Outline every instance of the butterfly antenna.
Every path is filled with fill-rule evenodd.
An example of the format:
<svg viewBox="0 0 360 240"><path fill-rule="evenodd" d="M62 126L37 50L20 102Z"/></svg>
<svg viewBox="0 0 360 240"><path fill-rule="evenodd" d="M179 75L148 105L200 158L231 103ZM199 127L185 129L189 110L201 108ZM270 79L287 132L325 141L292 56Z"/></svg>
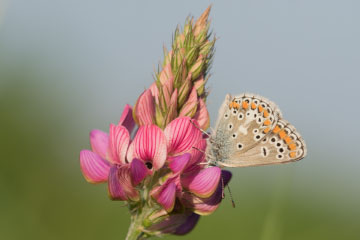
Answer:
<svg viewBox="0 0 360 240"><path fill-rule="evenodd" d="M229 184L227 186L229 193L233 208L235 208L235 202L234 202L232 194L230 189Z"/></svg>
<svg viewBox="0 0 360 240"><path fill-rule="evenodd" d="M210 138L210 134L202 129L198 126L190 119L190 122L198 129L204 134Z"/></svg>
<svg viewBox="0 0 360 240"><path fill-rule="evenodd" d="M223 177L221 177L222 191L222 199L226 198L225 197L224 188L224 182Z"/></svg>

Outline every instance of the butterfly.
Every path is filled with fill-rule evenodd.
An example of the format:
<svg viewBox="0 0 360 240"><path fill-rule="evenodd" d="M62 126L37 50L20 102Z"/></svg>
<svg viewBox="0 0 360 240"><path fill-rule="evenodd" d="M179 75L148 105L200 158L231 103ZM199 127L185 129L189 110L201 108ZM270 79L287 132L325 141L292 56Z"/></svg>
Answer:
<svg viewBox="0 0 360 240"><path fill-rule="evenodd" d="M305 143L293 125L284 120L280 111L276 104L265 98L258 95L250 94L243 94L233 97L228 94L220 108L217 122L212 134L209 136L206 150L207 164L211 166L228 167L242 167L266 165L287 163L300 160L306 156L307 151Z"/></svg>

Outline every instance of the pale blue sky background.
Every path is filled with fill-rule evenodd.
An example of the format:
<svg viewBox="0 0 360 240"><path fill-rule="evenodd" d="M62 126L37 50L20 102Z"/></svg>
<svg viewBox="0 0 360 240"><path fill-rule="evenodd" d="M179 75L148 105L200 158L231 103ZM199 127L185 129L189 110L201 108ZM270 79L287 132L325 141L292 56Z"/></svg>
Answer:
<svg viewBox="0 0 360 240"><path fill-rule="evenodd" d="M359 103L360 77L360 1L306 0L176 1L127 1L63 0L59 1L37 0L2 1L0 33L0 72L28 70L37 80L29 84L29 90L41 88L43 93L32 96L44 103L45 109L53 107L46 104L48 99L56 99L71 108L66 116L59 116L67 119L76 118L65 135L71 139L84 142L83 148L87 147L88 133L93 127L105 130L110 122L116 122L125 103L133 104L141 92L151 84L153 70L162 57L162 45L170 46L172 33L177 24L183 24L185 17L191 14L197 16L212 2L213 8L211 13L212 27L217 37L215 58L208 87L212 90L208 100L209 110L214 124L218 109L226 93L238 94L245 91L260 94L272 100L278 104L284 115L302 134L309 148L308 157L294 165L234 170L236 176L232 182L236 198L240 199L246 184L242 176L246 176L249 181L262 183L268 187L281 175L290 175L291 181L290 187L291 195L303 201L313 201L311 197L319 199L317 205L326 204L331 199L330 207L336 211L342 212L346 209L354 214L359 214L359 134L358 121L360 117ZM9 81L0 79L0 92L5 91ZM62 167L78 159L67 159L58 164ZM29 103L29 108L41 108ZM301 190L305 190L309 195L303 196ZM76 137L70 134L76 129Z"/></svg>

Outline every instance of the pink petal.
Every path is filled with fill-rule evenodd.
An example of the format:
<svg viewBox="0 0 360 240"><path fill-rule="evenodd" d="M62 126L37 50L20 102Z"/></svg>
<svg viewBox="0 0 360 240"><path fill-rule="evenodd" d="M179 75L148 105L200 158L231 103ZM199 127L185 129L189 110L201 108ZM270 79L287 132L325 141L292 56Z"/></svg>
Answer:
<svg viewBox="0 0 360 240"><path fill-rule="evenodd" d="M106 133L102 131L95 129L90 132L90 142L93 152L97 153L101 158L106 159L107 159L107 153L109 146L109 135Z"/></svg>
<svg viewBox="0 0 360 240"><path fill-rule="evenodd" d="M80 164L82 172L86 180L91 183L98 183L105 182L107 181L110 168L110 163L105 160L95 153L89 150L82 150L80 153Z"/></svg>
<svg viewBox="0 0 360 240"><path fill-rule="evenodd" d="M160 128L155 125L146 125L148 126L143 126L139 128L137 133L133 141L130 145L128 152L127 159L130 161L135 158L140 159L145 162L151 162L153 166L156 170L161 168L164 164L167 156L166 145L166 140L165 136L163 132Z"/></svg>
<svg viewBox="0 0 360 240"><path fill-rule="evenodd" d="M159 92L158 88L156 84L156 82L154 82L149 88L153 97L154 97L156 104L159 104Z"/></svg>
<svg viewBox="0 0 360 240"><path fill-rule="evenodd" d="M205 158L205 154L204 153L206 149L207 142L206 139L202 139L197 143L195 144L194 148L192 148L190 152L192 157L191 158L185 171L190 172L196 165L197 167L199 163L204 162Z"/></svg>
<svg viewBox="0 0 360 240"><path fill-rule="evenodd" d="M187 218L183 224L179 226L173 234L178 235L184 235L188 233L193 230L193 229L196 225L200 217L199 215L195 213L191 213Z"/></svg>
<svg viewBox="0 0 360 240"><path fill-rule="evenodd" d="M191 150L194 145L202 139L202 135L200 130L195 127L190 121L191 119L188 117L179 117L172 121L164 130L167 142L168 153L172 155L178 155ZM196 121L193 122L197 125Z"/></svg>
<svg viewBox="0 0 360 240"><path fill-rule="evenodd" d="M110 129L109 133L110 139L110 144L109 142L110 147L111 157L112 163L123 164L127 163L125 159L130 139L130 138L128 130L123 126L117 126L113 124L110 124Z"/></svg>
<svg viewBox="0 0 360 240"><path fill-rule="evenodd" d="M200 216L190 211L187 211L183 213L173 213L167 216L160 221L152 225L148 228L151 231L157 231L163 233L180 235L184 235L191 231L195 226L198 221Z"/></svg>
<svg viewBox="0 0 360 240"><path fill-rule="evenodd" d="M193 209L195 213L202 215L208 215L214 212L218 207L222 200L223 192L222 184L220 181L215 192L208 198L202 198L195 196L190 193L184 193L182 197L182 201L185 206ZM230 171L222 170L222 177L224 182L224 186L226 186L230 180L232 175Z"/></svg>
<svg viewBox="0 0 360 240"><path fill-rule="evenodd" d="M166 121L166 125L168 125L172 120L176 118L177 114L177 108L178 94L177 89L175 89L171 97L170 103L169 106Z"/></svg>
<svg viewBox="0 0 360 240"><path fill-rule="evenodd" d="M209 112L208 111L205 103L203 99L199 99L199 102L196 114L195 113L194 119L197 120L198 123L200 128L204 130L207 130L205 129L209 128L210 122Z"/></svg>
<svg viewBox="0 0 360 240"><path fill-rule="evenodd" d="M131 181L130 170L128 165L118 166L120 165L115 165L111 167L109 175L108 184L108 189L109 197L113 200L131 200L136 201L139 199L139 195L137 191L133 188Z"/></svg>
<svg viewBox="0 0 360 240"><path fill-rule="evenodd" d="M173 78L168 78L163 84L161 90L162 88L162 92L165 102L165 106L170 106L170 101L173 90L174 78L172 77Z"/></svg>
<svg viewBox="0 0 360 240"><path fill-rule="evenodd" d="M171 212L174 207L175 201L176 185L173 179L168 179L163 185L156 187L152 190L151 195L167 212Z"/></svg>
<svg viewBox="0 0 360 240"><path fill-rule="evenodd" d="M174 174L178 173L182 172L182 171L188 163L191 157L191 154L187 153L184 154L176 157L173 157L169 159L170 163L169 162L169 167L172 171Z"/></svg>
<svg viewBox="0 0 360 240"><path fill-rule="evenodd" d="M149 88L142 93L138 99L134 109L134 114L139 125L146 125L155 123L154 119L155 115L155 110L154 99Z"/></svg>
<svg viewBox="0 0 360 240"><path fill-rule="evenodd" d="M221 174L221 169L218 167L211 167L203 169L200 171L194 171L186 175L182 175L181 182L182 186L189 190L191 192L200 197L205 198L206 198L212 195L216 189L217 185L218 186Z"/></svg>
<svg viewBox="0 0 360 240"><path fill-rule="evenodd" d="M127 128L127 129L130 134L135 126L135 122L133 118L132 111L133 111L131 106L128 104L126 104L126 105L119 120L118 125L121 125Z"/></svg>
<svg viewBox="0 0 360 240"><path fill-rule="evenodd" d="M165 84L167 82L172 79L172 81L174 77L172 72L171 65L169 62L167 65L166 64L160 74L159 79L161 83L161 84Z"/></svg>
<svg viewBox="0 0 360 240"><path fill-rule="evenodd" d="M140 160L135 158L135 159L132 160L130 166L132 180L133 186L137 186L146 176L148 174L148 170L143 161Z"/></svg>
<svg viewBox="0 0 360 240"><path fill-rule="evenodd" d="M197 109L198 101L197 92L195 87L193 87L187 100L181 109L180 112L179 116L186 116L193 117L195 114Z"/></svg>

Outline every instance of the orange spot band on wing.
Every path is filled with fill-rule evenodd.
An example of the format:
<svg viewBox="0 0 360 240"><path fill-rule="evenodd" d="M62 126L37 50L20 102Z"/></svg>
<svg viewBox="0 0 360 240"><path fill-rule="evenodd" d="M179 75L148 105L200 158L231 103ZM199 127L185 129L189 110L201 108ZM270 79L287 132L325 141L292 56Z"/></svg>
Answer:
<svg viewBox="0 0 360 240"><path fill-rule="evenodd" d="M292 150L296 150L296 144L294 143L292 143L288 145L289 149Z"/></svg>
<svg viewBox="0 0 360 240"><path fill-rule="evenodd" d="M287 136L287 138L286 136L284 140L286 144L289 144L292 140L290 136Z"/></svg>
<svg viewBox="0 0 360 240"><path fill-rule="evenodd" d="M258 111L259 113L263 111L263 108L260 104L258 107Z"/></svg>
<svg viewBox="0 0 360 240"><path fill-rule="evenodd" d="M281 130L279 133L279 137L282 139L284 139L287 135L285 131L286 130Z"/></svg>
<svg viewBox="0 0 360 240"><path fill-rule="evenodd" d="M268 127L264 129L263 132L264 133L266 134L267 133L270 131L270 127Z"/></svg>
<svg viewBox="0 0 360 240"><path fill-rule="evenodd" d="M263 116L266 118L269 116L269 112L266 110L264 110Z"/></svg>
<svg viewBox="0 0 360 240"><path fill-rule="evenodd" d="M267 118L264 122L264 125L267 126L271 124L271 121L268 119Z"/></svg>
<svg viewBox="0 0 360 240"><path fill-rule="evenodd" d="M295 158L296 156L296 152L290 152L289 156L290 154L290 158Z"/></svg>
<svg viewBox="0 0 360 240"><path fill-rule="evenodd" d="M256 109L256 107L257 107L255 103L252 103L251 105L251 109Z"/></svg>
<svg viewBox="0 0 360 240"><path fill-rule="evenodd" d="M278 125L273 129L273 133L278 134L276 133L280 132L280 130L281 130L279 126Z"/></svg>
<svg viewBox="0 0 360 240"><path fill-rule="evenodd" d="M249 105L246 101L243 101L242 103L242 107L245 109L247 109Z"/></svg>
<svg viewBox="0 0 360 240"><path fill-rule="evenodd" d="M239 104L235 102L234 102L233 106L235 107L233 108L239 109L240 108L240 104Z"/></svg>

